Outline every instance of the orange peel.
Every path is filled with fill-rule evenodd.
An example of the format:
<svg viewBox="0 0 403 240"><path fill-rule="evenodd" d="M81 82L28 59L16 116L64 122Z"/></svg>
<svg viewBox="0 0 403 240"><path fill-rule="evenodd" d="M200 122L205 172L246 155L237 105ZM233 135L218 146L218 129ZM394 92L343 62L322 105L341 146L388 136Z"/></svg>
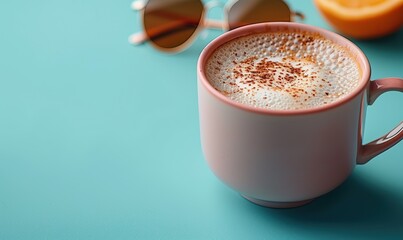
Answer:
<svg viewBox="0 0 403 240"><path fill-rule="evenodd" d="M400 29L403 25L403 0L313 0L316 6L327 21L337 30L343 34L359 39L366 39L382 37L392 33Z"/></svg>

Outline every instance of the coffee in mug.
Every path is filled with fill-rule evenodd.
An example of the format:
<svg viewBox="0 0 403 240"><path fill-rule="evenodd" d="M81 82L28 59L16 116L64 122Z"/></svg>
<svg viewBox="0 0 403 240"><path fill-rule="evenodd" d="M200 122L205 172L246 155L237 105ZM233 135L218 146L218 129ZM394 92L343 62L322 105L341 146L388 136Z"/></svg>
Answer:
<svg viewBox="0 0 403 240"><path fill-rule="evenodd" d="M220 46L210 57L206 64L206 76L211 85L222 94L237 102L260 108L284 110L311 108L331 103L345 96L358 86L361 75L361 71L357 63L347 48L341 46L336 43L317 34L303 31L279 31L275 32L261 33L236 38Z"/></svg>

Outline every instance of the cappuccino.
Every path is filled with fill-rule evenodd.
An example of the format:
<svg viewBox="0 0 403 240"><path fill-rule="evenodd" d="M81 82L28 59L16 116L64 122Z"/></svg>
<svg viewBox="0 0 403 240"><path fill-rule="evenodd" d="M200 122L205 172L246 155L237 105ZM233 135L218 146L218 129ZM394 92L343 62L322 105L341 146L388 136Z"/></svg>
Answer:
<svg viewBox="0 0 403 240"><path fill-rule="evenodd" d="M206 76L211 85L218 91L233 101L259 108L278 110L294 110L314 108L331 103L346 96L357 87L361 76L360 68L348 49L318 35L306 32L287 32L283 31L248 35L235 39L219 47L209 58L206 64Z"/></svg>

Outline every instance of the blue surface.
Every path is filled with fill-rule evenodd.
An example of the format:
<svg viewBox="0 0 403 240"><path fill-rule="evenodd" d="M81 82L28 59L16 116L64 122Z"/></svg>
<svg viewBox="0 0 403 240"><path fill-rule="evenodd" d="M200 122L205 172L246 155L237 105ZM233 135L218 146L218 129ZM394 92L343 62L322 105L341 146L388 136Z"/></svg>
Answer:
<svg viewBox="0 0 403 240"><path fill-rule="evenodd" d="M208 42L221 32L205 31L187 51L177 55L163 54L146 45L134 47L127 43L128 35L140 29L139 15L130 11L130 1L79 0L63 1L40 0L36 1L1 1L0 9L0 239L263 239L403 239L403 143L399 144L364 166L358 166L350 179L337 189L304 207L286 210L265 209L250 203L222 184L209 170L202 155L199 138L196 79L196 64L199 53ZM355 41L369 57L373 71L373 78L392 76L403 77L403 30L389 37L371 41ZM380 97L374 105L368 108L365 141L369 141L384 134L403 119L402 97L401 93L391 92ZM311 1L295 1L290 1L292 8L306 13L306 23L330 29L318 13ZM222 10L214 9L211 14L219 19Z"/></svg>

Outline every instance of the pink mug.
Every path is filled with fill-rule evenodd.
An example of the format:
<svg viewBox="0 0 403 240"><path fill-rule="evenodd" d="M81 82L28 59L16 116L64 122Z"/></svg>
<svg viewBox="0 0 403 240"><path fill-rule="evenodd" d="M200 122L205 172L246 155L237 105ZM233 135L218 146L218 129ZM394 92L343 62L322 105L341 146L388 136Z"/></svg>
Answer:
<svg viewBox="0 0 403 240"><path fill-rule="evenodd" d="M202 52L198 61L198 93L201 139L204 156L210 168L220 180L250 201L263 206L279 208L297 207L305 204L339 186L352 172L356 164L364 164L377 155L398 143L403 137L403 122L384 136L367 144L362 145L362 136L367 105L371 105L382 93L393 90L403 92L403 79L395 78L387 78L370 81L370 65L364 53L350 41L332 32L312 26L296 23L262 23L242 27L225 33L210 43ZM334 102L311 109L283 111L260 109L232 101L213 88L206 77L205 67L210 55L220 46L233 39L252 34L281 30L313 32L348 48L360 66L362 73L358 87L345 97Z"/></svg>

